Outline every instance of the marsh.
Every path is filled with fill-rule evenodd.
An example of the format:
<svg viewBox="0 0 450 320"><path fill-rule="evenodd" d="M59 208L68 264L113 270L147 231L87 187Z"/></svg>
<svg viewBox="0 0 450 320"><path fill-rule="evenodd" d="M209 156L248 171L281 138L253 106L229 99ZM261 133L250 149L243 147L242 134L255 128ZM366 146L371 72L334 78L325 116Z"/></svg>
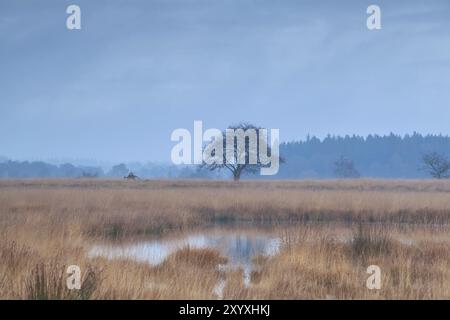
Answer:
<svg viewBox="0 0 450 320"><path fill-rule="evenodd" d="M241 181L237 183L225 181L127 181L99 180L13 180L0 182L0 275L0 294L1 298L112 299L323 299L450 299L450 181L385 180L275 181ZM68 265L79 265L83 278L82 289L76 295L60 286ZM381 290L368 290L366 286L367 268L375 264L382 269Z"/></svg>

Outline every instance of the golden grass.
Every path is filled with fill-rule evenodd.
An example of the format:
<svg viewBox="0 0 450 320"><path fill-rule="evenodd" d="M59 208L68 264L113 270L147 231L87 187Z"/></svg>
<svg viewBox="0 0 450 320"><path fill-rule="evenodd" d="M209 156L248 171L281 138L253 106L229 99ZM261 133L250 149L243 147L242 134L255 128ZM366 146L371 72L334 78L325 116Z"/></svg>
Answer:
<svg viewBox="0 0 450 320"><path fill-rule="evenodd" d="M225 277L227 281L223 294L226 299L253 299L262 298L285 299L450 299L450 237L446 225L450 225L450 181L389 181L383 180L307 181L155 181L79 180L13 180L0 182L0 299L215 299L213 290L219 280ZM283 250L275 257L257 258L258 270L252 274L252 282L248 288L242 284L242 270L218 271L217 266L225 260L215 251L186 248L173 254L157 266L125 259L88 258L87 252L94 242L122 241L129 239L172 236L219 223L238 224L244 222L256 225L268 225L278 232L284 241ZM89 274L81 292L68 291L61 283L65 284L65 267L72 264L80 265L83 274ZM380 265L382 272L382 290L368 290L365 285L367 267L371 264ZM352 234L352 242L336 241L333 236L341 223L375 226L341 229ZM397 235L406 233L416 242L412 245L399 242ZM326 225L320 229L307 227L317 222Z"/></svg>

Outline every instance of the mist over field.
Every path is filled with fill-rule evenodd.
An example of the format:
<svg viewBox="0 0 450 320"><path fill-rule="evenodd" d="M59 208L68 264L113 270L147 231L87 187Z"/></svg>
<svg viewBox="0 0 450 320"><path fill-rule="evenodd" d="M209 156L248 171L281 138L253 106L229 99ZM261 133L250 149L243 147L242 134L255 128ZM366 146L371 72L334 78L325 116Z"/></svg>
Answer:
<svg viewBox="0 0 450 320"><path fill-rule="evenodd" d="M352 161L357 177L388 178L430 178L430 173L424 169L423 156L436 151L444 157L450 157L450 136L425 136L415 133L403 137L392 134L386 136L370 135L366 137L358 136L329 136L321 140L315 137L309 137L303 141L295 141L281 144L280 149L281 155L285 160L277 174L272 176L261 176L253 174L244 175L242 179L281 179L324 178L343 178L340 174L336 172L336 163L341 157ZM229 179L229 174L224 170L217 172L211 172L196 165L175 165L170 163L140 162L99 164L94 161L85 160L75 164L65 161L55 161L48 163L41 161L13 161L6 158L0 160L0 178L10 178L69 177L76 178L85 176L96 177L110 177L121 178L125 176L131 171L143 178L202 179Z"/></svg>

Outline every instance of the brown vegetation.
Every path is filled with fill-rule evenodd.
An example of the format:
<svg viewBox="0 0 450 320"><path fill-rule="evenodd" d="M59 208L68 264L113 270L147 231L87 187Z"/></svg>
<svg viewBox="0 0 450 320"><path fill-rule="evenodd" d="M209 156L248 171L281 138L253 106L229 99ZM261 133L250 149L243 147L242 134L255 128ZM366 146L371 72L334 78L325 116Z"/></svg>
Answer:
<svg viewBox="0 0 450 320"><path fill-rule="evenodd" d="M450 181L394 181L372 180L320 181L243 181L236 183L225 181L185 181L24 180L0 182L0 299L21 299L215 299L213 289L222 277L227 279L223 298L322 299L330 298L345 299L423 299L450 298L450 236L447 228L450 223ZM125 259L88 258L87 252L94 242L125 241L129 239L170 236L210 226L216 223L266 225L278 231L283 241L283 250L276 256L257 259L258 271L253 272L251 286L244 287L240 270L218 271L217 265L226 261L215 251L186 248L173 254L157 266ZM80 265L84 278L81 292L68 291L65 285L65 267L73 264ZM383 271L382 290L369 290L365 287L366 269L369 264L379 265ZM349 224L342 232L350 232L352 241L336 241L335 235L341 224ZM398 239L406 233L413 243L404 243ZM308 227L317 223L325 225L320 229Z"/></svg>

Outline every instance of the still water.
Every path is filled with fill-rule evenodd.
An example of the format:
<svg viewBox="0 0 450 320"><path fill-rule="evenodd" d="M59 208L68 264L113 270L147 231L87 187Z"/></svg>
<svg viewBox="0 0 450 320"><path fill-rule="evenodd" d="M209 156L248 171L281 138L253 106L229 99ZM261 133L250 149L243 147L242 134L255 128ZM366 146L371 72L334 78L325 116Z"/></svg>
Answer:
<svg viewBox="0 0 450 320"><path fill-rule="evenodd" d="M219 269L243 269L243 282L247 287L250 283L250 275L254 269L253 258L260 256L271 256L275 255L279 252L282 242L280 238L263 231L259 232L254 230L248 231L243 230L233 231L215 230L206 232L189 234L175 239L164 239L141 241L130 244L110 245L96 245L92 247L89 253L90 257L102 256L110 259L121 258L126 258L133 259L137 261L147 262L152 265L157 265L161 263L171 254L185 247L200 249L211 249L216 250L229 261L224 265L218 265ZM219 293L225 283L219 283L217 290Z"/></svg>
<svg viewBox="0 0 450 320"><path fill-rule="evenodd" d="M312 224L300 226L276 227L259 229L236 226L232 227L221 227L183 234L176 237L172 237L144 240L136 240L132 242L103 244L99 244L92 246L89 252L89 256L94 257L102 256L110 259L126 258L148 263L155 266L161 264L168 256L185 247L200 249L210 249L218 251L228 261L223 265L217 265L218 270L225 271L239 269L243 271L243 284L248 287L251 283L251 275L253 271L257 271L258 266L253 258L260 256L275 256L284 246L288 246L292 243L312 243L319 241L350 243L358 233L359 227L354 225L322 224ZM407 226L395 227L383 225L376 228L382 231L381 236L386 232L390 241L409 246L415 246L423 241L441 243L450 243L450 231L448 227L435 228L428 226ZM223 277L214 290L217 297L221 298L227 279Z"/></svg>

